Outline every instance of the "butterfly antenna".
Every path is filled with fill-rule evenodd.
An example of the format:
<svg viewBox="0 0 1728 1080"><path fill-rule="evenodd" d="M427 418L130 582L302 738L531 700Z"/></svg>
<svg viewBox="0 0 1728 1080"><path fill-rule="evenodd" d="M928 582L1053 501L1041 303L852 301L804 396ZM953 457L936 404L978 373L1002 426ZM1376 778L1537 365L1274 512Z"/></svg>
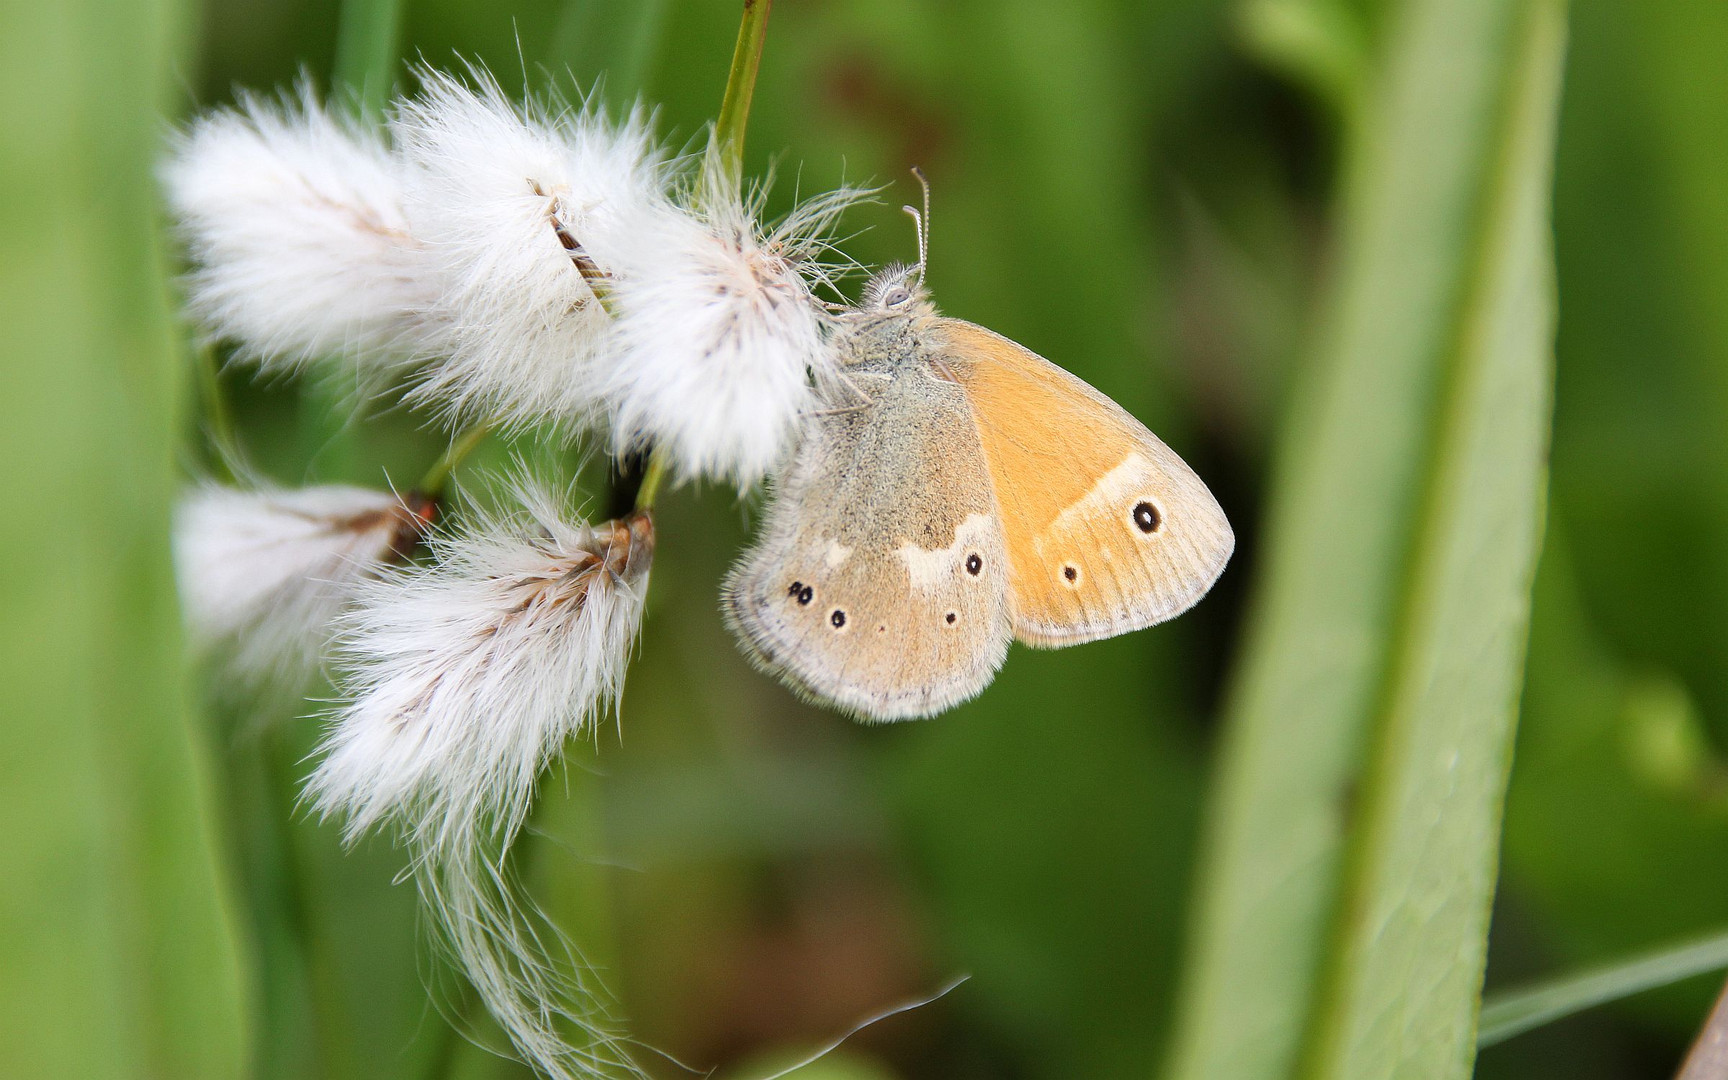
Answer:
<svg viewBox="0 0 1728 1080"><path fill-rule="evenodd" d="M923 207L922 211L912 206L903 206L903 210L915 220L918 249L918 260L916 268L919 285L923 284L927 263L931 192L928 179L919 167L915 166L910 170L921 186Z"/></svg>

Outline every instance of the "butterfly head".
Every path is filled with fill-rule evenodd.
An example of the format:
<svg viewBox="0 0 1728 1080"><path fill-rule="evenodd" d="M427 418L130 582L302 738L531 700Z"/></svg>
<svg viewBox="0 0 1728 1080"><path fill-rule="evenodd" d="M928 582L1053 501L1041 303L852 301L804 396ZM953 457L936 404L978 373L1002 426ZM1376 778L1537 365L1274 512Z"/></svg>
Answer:
<svg viewBox="0 0 1728 1080"><path fill-rule="evenodd" d="M922 210L911 205L902 208L914 221L917 241L918 261L914 264L892 264L874 276L865 288L857 312L866 316L915 316L936 314L924 284L928 257L930 206L930 187L927 179L920 169L915 168L911 171L920 184L922 192Z"/></svg>
<svg viewBox="0 0 1728 1080"><path fill-rule="evenodd" d="M922 267L917 265L891 264L873 276L864 289L856 311L867 316L900 316L933 313L933 306L922 280Z"/></svg>

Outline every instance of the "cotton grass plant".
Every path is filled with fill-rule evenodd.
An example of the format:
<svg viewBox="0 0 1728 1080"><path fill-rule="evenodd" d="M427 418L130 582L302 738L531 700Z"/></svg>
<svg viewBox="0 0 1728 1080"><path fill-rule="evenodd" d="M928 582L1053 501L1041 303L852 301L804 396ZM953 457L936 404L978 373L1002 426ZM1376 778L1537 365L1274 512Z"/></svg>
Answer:
<svg viewBox="0 0 1728 1080"><path fill-rule="evenodd" d="M161 176L191 262L187 309L204 336L265 377L302 376L339 364L370 398L406 403L451 430L451 450L409 491L204 484L185 495L175 533L186 617L221 682L252 690L273 681L303 687L320 668L331 672L336 699L319 713L326 733L303 793L308 811L338 821L349 844L378 831L403 844L433 934L526 1063L548 1077L642 1075L579 957L519 892L510 858L543 773L569 738L589 735L616 707L643 612L655 544L653 505L666 477L755 487L786 454L818 380L833 374L828 309L816 294L834 283L827 238L842 212L864 194L848 188L809 199L778 223L763 220L763 190L741 177L741 139L766 11L749 7L725 106L703 152L679 157L657 140L652 111L510 100L485 70L417 70L418 91L392 102L377 125L322 102L308 85L275 99L254 95L195 120L175 141ZM612 521L584 521L559 483L526 469L492 486L502 499L446 498L447 483L469 450L491 431L542 433L555 444L579 438L628 462L647 461L634 509Z"/></svg>

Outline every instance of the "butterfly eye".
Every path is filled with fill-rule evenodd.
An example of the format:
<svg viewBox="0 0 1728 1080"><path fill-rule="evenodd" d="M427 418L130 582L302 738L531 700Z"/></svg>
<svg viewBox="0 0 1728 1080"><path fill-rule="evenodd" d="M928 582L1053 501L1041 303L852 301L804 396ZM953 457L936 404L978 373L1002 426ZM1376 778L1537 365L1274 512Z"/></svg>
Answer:
<svg viewBox="0 0 1728 1080"><path fill-rule="evenodd" d="M912 294L906 287L895 287L886 294L883 301L886 306L899 306L910 300Z"/></svg>

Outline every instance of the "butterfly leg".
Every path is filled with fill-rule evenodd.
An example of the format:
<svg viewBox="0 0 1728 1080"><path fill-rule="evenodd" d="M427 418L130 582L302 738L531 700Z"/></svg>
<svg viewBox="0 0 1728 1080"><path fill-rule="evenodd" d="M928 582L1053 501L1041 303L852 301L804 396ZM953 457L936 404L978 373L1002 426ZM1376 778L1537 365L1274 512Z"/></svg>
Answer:
<svg viewBox="0 0 1728 1080"><path fill-rule="evenodd" d="M959 380L955 373L940 356L931 356L928 362L930 366L940 378L948 382L958 384Z"/></svg>
<svg viewBox="0 0 1728 1080"><path fill-rule="evenodd" d="M882 386L891 381L885 376L874 373L850 373L842 371L834 373L840 384L858 399L856 404L836 406L812 411L806 415L820 416L841 415L858 411L868 407L874 403L876 395L866 388L866 383Z"/></svg>

